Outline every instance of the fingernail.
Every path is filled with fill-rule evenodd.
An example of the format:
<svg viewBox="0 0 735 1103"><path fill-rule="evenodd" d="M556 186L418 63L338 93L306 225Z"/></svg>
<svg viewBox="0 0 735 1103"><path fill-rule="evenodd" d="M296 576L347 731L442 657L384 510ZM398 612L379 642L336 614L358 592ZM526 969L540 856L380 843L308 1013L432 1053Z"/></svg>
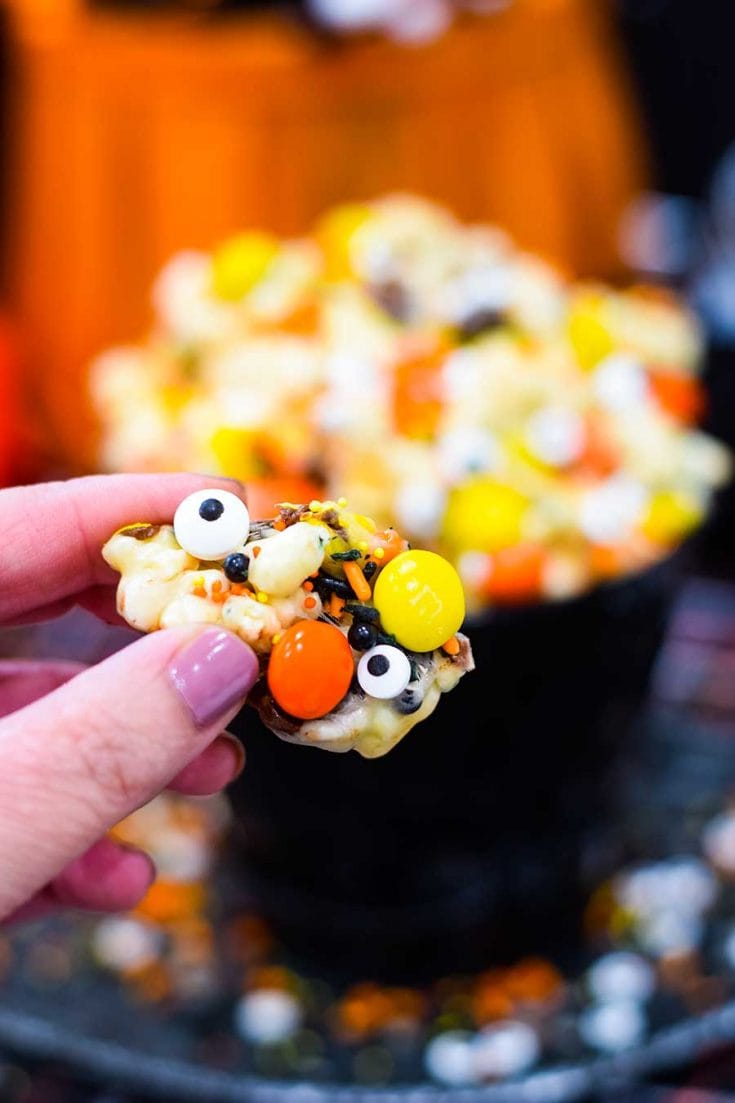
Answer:
<svg viewBox="0 0 735 1103"><path fill-rule="evenodd" d="M232 756L233 762L230 783L240 776L244 769L246 761L246 754L245 749L240 740L229 732L225 730L218 738L217 742L228 749Z"/></svg>
<svg viewBox="0 0 735 1103"><path fill-rule="evenodd" d="M171 679L187 705L197 725L205 727L221 717L246 696L258 678L259 670L257 658L250 647L233 634L217 629L208 629L180 651L169 668Z"/></svg>

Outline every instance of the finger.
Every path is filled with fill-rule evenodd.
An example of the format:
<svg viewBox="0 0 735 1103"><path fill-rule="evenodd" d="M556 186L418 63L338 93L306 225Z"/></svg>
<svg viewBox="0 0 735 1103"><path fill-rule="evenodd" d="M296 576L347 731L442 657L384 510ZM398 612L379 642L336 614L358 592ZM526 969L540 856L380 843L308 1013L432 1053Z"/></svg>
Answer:
<svg viewBox="0 0 735 1103"><path fill-rule="evenodd" d="M258 675L258 660L249 647L231 633L214 627L189 626L160 631L142 638L96 666L81 673L48 696L0 720L0 916L19 906L119 821L164 788L215 739L241 706Z"/></svg>
<svg viewBox="0 0 735 1103"><path fill-rule="evenodd" d="M122 627L129 627L124 619L117 614L115 586L114 581L110 584L92 586L81 592L21 613L5 621L7 625L20 626L41 623L57 618L75 607L80 607L87 610L100 619L111 625Z"/></svg>
<svg viewBox="0 0 735 1103"><path fill-rule="evenodd" d="M180 501L188 494L208 486L222 486L241 493L240 483L216 477L181 474L165 475L123 475L95 476L61 482L0 490L0 515L3 527L3 539L0 548L0 576L4 580L0 597L0 620L11 620L29 611L51 605L95 585L113 584L116 576L101 558L100 547L116 529L127 523L142 520L156 523L170 521Z"/></svg>
<svg viewBox="0 0 735 1103"><path fill-rule="evenodd" d="M98 911L119 911L131 909L141 900L151 886L156 874L154 863L149 856L140 850L120 844L108 838L103 838L65 868L53 881L51 887L54 897L59 905Z"/></svg>
<svg viewBox="0 0 735 1103"><path fill-rule="evenodd" d="M233 736L228 733L223 733L193 761L185 767L169 784L169 788L185 795L198 796L210 795L218 792L237 778L243 770L245 763L245 751L241 743Z"/></svg>
<svg viewBox="0 0 735 1103"><path fill-rule="evenodd" d="M84 854L73 862L48 885L42 889L29 901L6 918L5 925L40 919L62 908L72 907L91 911L110 912L124 911L135 907L145 895L155 878L155 867L150 857L143 852L106 838L99 841Z"/></svg>
<svg viewBox="0 0 735 1103"><path fill-rule="evenodd" d="M82 663L63 661L15 660L2 660L0 664L0 718L25 706L51 692L86 668Z"/></svg>

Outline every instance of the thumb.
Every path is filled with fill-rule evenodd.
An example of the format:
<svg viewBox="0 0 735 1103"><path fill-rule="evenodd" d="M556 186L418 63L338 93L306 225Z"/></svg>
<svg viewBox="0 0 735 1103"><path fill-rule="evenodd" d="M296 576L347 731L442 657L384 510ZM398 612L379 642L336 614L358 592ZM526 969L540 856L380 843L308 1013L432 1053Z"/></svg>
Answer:
<svg viewBox="0 0 735 1103"><path fill-rule="evenodd" d="M107 829L153 797L215 738L237 711L258 677L258 661L250 647L225 630L188 626L154 633L141 639L42 698L0 721L0 918L53 878L63 866L90 847Z"/></svg>

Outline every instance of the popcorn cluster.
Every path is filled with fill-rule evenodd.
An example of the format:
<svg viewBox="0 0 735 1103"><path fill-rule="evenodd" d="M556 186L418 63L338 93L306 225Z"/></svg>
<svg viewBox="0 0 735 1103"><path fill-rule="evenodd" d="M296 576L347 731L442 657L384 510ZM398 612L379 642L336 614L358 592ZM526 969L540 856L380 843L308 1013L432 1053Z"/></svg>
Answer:
<svg viewBox="0 0 735 1103"><path fill-rule="evenodd" d="M598 284L571 283L539 259L523 253L494 227L462 225L440 208L413 197L394 196L376 202L341 206L326 215L307 239L286 242L256 231L235 237L208 254L187 252L172 258L155 283L156 326L145 343L104 353L93 367L93 391L103 425L103 463L111 469L207 469L247 479L276 475L316 477L323 492L345 493L383 524L448 556L460 571L471 605L568 597L664 558L706 515L713 491L729 477L729 456L721 445L694 428L705 402L696 371L701 351L696 322L670 294L641 285L620 291Z"/></svg>

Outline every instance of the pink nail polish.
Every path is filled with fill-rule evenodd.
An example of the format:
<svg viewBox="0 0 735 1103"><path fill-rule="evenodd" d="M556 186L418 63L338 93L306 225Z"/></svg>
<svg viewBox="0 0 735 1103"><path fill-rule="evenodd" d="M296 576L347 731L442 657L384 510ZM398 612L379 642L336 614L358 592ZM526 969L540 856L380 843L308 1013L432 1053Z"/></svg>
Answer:
<svg viewBox="0 0 735 1103"><path fill-rule="evenodd" d="M247 695L257 679L259 672L258 660L249 646L231 633L213 628L203 633L179 652L169 668L171 679L186 703L197 725L204 727L213 723Z"/></svg>

